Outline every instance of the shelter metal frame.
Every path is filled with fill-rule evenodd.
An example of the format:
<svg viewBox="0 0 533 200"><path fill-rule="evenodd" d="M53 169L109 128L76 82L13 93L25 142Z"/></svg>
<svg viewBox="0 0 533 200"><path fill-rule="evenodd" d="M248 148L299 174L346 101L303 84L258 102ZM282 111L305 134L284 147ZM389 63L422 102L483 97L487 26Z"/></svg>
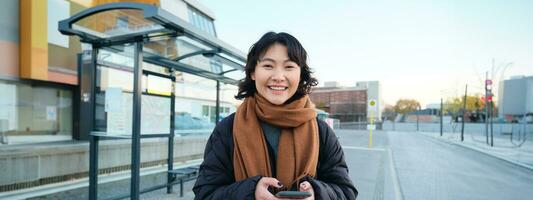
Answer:
<svg viewBox="0 0 533 200"><path fill-rule="evenodd" d="M172 189L172 175L167 172L167 183L163 185L140 190L139 186L140 178L140 166L141 138L162 137L168 137L168 171L173 170L173 156L175 127L174 123L175 115L175 81L174 72L178 71L188 73L216 81L216 121L219 122L220 98L219 100L220 83L236 85L238 80L225 76L227 73L243 69L246 60L243 53L213 36L200 30L187 22L160 8L152 5L139 3L109 3L87 9L59 22L58 29L64 35L78 36L81 42L92 45L92 51L81 54L79 60L79 67L80 107L79 128L80 134L88 137L90 143L89 194L89 199L94 200L98 198L97 184L98 180L98 161L99 141L105 139L132 139L131 180L130 198L135 200L139 199L140 193L166 188L169 194ZM101 49L112 50L124 44L133 44L134 48L133 55L133 68L134 80L133 94L132 135L110 135L105 132L94 130L95 122L97 69L99 65L98 54ZM170 79L172 84L170 110L170 134L141 134L141 116L142 80L143 73ZM120 10L133 10L142 12L143 19L153 24L156 29L127 32L106 37L105 32L100 34L93 30L79 28L75 23L100 13ZM181 37L191 39L209 48L189 53L173 59L144 49L144 43L159 40L180 38ZM228 66L232 69L220 72L214 72L179 61L194 56L202 56ZM154 64L168 69L170 75L143 70L142 62ZM105 20L94 22L97 23L105 23ZM121 196L125 198L129 196Z"/></svg>

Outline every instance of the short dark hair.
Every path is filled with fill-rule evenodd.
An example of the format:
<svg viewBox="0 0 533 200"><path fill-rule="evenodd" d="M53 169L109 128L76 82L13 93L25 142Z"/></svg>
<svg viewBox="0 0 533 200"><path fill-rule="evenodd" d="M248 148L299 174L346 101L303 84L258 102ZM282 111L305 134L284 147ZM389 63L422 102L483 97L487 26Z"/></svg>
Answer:
<svg viewBox="0 0 533 200"><path fill-rule="evenodd" d="M240 80L238 87L238 92L235 98L240 100L246 97L253 96L256 91L255 82L251 79L251 75L255 70L255 68L261 56L265 54L268 49L273 45L277 43L283 45L287 48L289 59L299 65L301 69L300 80L296 93L284 103L288 103L300 98L310 93L312 87L318 85L318 82L316 78L312 77L312 73L313 73L307 63L307 53L298 40L293 36L284 32L277 33L273 32L268 32L261 37L256 43L252 45L247 56L246 64L244 69L246 75L244 79Z"/></svg>

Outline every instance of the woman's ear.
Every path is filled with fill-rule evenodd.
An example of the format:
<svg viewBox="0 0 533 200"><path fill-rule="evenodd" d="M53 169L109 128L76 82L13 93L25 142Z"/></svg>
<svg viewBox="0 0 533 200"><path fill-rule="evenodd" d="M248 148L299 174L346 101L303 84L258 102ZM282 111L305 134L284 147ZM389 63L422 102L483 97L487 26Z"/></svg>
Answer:
<svg viewBox="0 0 533 200"><path fill-rule="evenodd" d="M255 75L253 71L251 74L251 80L255 81Z"/></svg>

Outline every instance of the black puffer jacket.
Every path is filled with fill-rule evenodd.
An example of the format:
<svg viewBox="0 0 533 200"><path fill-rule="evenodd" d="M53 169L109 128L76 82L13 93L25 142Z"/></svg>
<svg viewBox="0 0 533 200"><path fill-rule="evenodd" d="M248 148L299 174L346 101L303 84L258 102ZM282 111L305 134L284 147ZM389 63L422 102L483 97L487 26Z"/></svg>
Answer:
<svg viewBox="0 0 533 200"><path fill-rule="evenodd" d="M255 186L262 176L253 177L237 182L235 181L233 167L233 143L232 134L234 113L224 119L217 125L207 143L204 156L204 160L200 168L200 173L193 189L196 196L195 199L240 199L250 200L254 199ZM348 174L348 169L344 157L343 151L332 129L324 122L324 121L318 120L320 140L319 160L316 179L310 178L307 179L313 187L316 200L327 200L356 199L358 193L351 181Z"/></svg>

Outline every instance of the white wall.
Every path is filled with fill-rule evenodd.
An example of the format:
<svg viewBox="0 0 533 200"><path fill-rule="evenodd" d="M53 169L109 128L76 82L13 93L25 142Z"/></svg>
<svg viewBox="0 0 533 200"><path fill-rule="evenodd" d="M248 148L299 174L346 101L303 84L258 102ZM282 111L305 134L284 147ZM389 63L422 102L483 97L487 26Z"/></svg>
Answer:
<svg viewBox="0 0 533 200"><path fill-rule="evenodd" d="M533 113L533 97L532 93L533 87L533 77L527 77L529 78L524 78L505 80L503 87L502 101L500 102L501 110L503 114L514 115L522 115L526 112Z"/></svg>
<svg viewBox="0 0 533 200"><path fill-rule="evenodd" d="M160 0L161 5L159 6L163 9L186 21L189 21L188 14L187 5L184 1L180 0Z"/></svg>
<svg viewBox="0 0 533 200"><path fill-rule="evenodd" d="M0 91L2 91L2 96L0 99L0 120L8 120L7 127L1 127L6 130L0 130L1 131L11 130L15 130L17 129L18 121L16 106L17 104L16 85L1 83L0 81Z"/></svg>
<svg viewBox="0 0 533 200"><path fill-rule="evenodd" d="M381 92L381 86L379 82L380 81L365 81L363 82L358 82L356 83L356 87L362 87L367 89L367 104L372 99L376 100L378 102L377 107L378 112L376 116L375 114L375 119L380 120L381 118L382 106L383 102L381 98L382 97ZM367 112L367 116L370 116L370 113L368 109Z"/></svg>
<svg viewBox="0 0 533 200"><path fill-rule="evenodd" d="M526 93L526 109L527 113L533 113L533 77L529 77L527 82Z"/></svg>

